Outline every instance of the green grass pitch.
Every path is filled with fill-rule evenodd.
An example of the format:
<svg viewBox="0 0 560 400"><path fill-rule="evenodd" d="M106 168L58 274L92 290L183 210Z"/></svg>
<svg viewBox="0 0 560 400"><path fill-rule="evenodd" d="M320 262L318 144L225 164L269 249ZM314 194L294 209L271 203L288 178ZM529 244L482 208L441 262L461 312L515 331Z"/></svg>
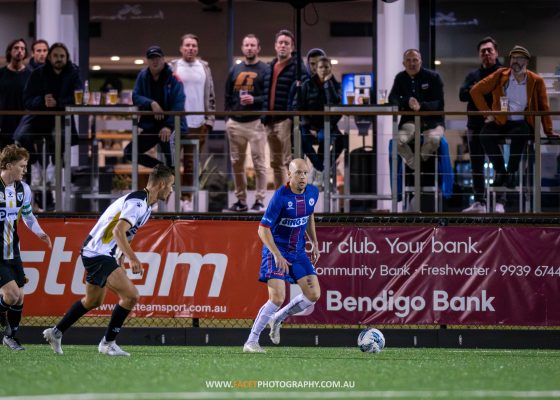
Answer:
<svg viewBox="0 0 560 400"><path fill-rule="evenodd" d="M243 354L241 347L220 347L122 346L133 355L129 357L109 357L98 353L96 343L89 346L64 346L64 355L55 355L47 345L28 345L26 351L15 352L3 347L0 351L0 398L46 400L145 399L280 398L306 399L353 398L388 398L411 399L450 398L473 399L560 398L560 351L548 350L495 350L386 348L381 354L363 354L356 348L317 348L267 347L267 354Z"/></svg>

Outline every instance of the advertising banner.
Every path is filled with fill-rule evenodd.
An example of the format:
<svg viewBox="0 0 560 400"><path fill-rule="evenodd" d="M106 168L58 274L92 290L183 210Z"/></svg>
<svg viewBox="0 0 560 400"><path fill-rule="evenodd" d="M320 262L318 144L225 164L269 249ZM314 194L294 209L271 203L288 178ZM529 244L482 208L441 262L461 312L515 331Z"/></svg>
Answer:
<svg viewBox="0 0 560 400"><path fill-rule="evenodd" d="M343 226L317 226L321 258L315 266L321 286L321 298L312 308L286 322L299 323L340 324L412 324L529 325L560 326L560 265L558 254L560 229L547 227L497 227L479 226L457 227L411 226L358 227ZM262 245L257 234L258 222L157 220L153 219L137 233L132 246L145 266L143 276L130 275L142 296L132 316L252 319L268 297L266 285L257 281ZM41 225L51 237L54 248L50 250L21 224L20 230L22 257L29 282L25 286L25 316L61 316L69 306L85 294L84 270L79 253L83 241L95 223L93 219L40 219ZM110 293L103 306L88 315L109 315L118 298ZM287 298L294 297L299 291L294 284L287 291Z"/></svg>

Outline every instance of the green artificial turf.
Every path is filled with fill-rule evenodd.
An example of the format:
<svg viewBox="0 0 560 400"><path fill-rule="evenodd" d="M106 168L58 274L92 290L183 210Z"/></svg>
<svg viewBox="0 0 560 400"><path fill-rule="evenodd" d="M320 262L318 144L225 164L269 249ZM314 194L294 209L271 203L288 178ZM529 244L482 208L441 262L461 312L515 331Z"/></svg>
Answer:
<svg viewBox="0 0 560 400"><path fill-rule="evenodd" d="M15 352L3 347L0 351L0 396L16 396L70 394L63 399L85 399L74 394L84 393L103 394L98 397L91 395L87 399L228 398L423 398L560 398L560 351L544 350L477 350L386 348L381 354L363 354L356 348L319 348L267 347L267 354L245 354L240 347L218 347L122 346L133 355L129 357L108 357L97 352L97 345L85 346L64 346L64 355L55 355L47 345L27 345L27 351ZM210 388L208 381L219 381L235 387ZM273 393L264 397L259 392Z"/></svg>

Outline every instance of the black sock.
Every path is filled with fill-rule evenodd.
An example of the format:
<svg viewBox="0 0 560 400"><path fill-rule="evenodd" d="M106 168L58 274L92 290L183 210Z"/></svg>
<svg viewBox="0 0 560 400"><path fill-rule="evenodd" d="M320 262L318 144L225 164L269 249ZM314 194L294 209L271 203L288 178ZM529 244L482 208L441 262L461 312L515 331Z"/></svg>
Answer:
<svg viewBox="0 0 560 400"><path fill-rule="evenodd" d="M11 306L7 313L7 316L8 322L11 328L12 333L11 333L10 337L14 338L16 335L19 328L20 323L22 316L23 304L21 305L15 305Z"/></svg>
<svg viewBox="0 0 560 400"><path fill-rule="evenodd" d="M2 295L0 295L0 312L6 312L10 309L10 305L6 304Z"/></svg>
<svg viewBox="0 0 560 400"><path fill-rule="evenodd" d="M56 326L59 331L63 333L68 329L78 320L89 311L85 308L80 300L79 300L73 304Z"/></svg>
<svg viewBox="0 0 560 400"><path fill-rule="evenodd" d="M110 341L114 341L120 330L124 322L130 311L124 308L117 304L114 309L107 329L105 335L105 340L109 342Z"/></svg>

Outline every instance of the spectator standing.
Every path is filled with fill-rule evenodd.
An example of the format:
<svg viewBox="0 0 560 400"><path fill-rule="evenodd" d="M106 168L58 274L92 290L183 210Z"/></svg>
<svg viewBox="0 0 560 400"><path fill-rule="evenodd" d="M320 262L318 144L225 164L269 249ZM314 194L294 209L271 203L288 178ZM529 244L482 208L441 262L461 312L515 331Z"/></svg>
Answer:
<svg viewBox="0 0 560 400"><path fill-rule="evenodd" d="M27 66L30 71L34 70L45 64L48 53L49 47L47 40L39 39L32 43L31 48L31 57Z"/></svg>
<svg viewBox="0 0 560 400"><path fill-rule="evenodd" d="M243 212L248 210L247 199L247 179L245 171L245 162L247 145L250 145L252 159L255 171L256 189L255 201L250 211L259 212L264 211L264 201L267 182L265 157L266 139L266 133L259 116L231 116L226 123L226 131L228 136L237 202L225 211L234 212ZM241 49L245 60L232 68L226 80L225 99L225 111L253 111L262 110L264 94L264 76L269 72L269 65L259 60L260 44L259 39L251 33L243 38Z"/></svg>
<svg viewBox="0 0 560 400"><path fill-rule="evenodd" d="M316 72L307 80L302 85L300 98L296 97L296 104L295 108L299 111L323 111L326 105L337 105L341 103L341 87L332 74L332 67L331 62L328 58L323 56L318 59L315 65ZM324 116L302 116L300 127L302 135L302 149L313 165L313 169L310 180L312 184L320 188L323 184L324 160L325 155L324 140ZM342 148L339 138L341 134L337 126L340 117L331 117L330 123L331 137L331 143L335 143L335 160L339 154ZM318 141L318 149L316 152L312 144L315 136Z"/></svg>
<svg viewBox="0 0 560 400"><path fill-rule="evenodd" d="M484 125L484 117L480 116L468 116L467 129L467 135L473 183L474 203L462 212L486 213L484 166L485 156L483 147L481 141L480 133ZM496 41L490 37L485 37L478 43L477 48L481 63L480 67L468 74L460 89L459 96L461 102L468 102L467 107L467 111L478 111L469 91L478 82L494 72L503 65L498 61L498 51ZM492 98L490 94L484 96L487 105L492 105Z"/></svg>
<svg viewBox="0 0 560 400"><path fill-rule="evenodd" d="M27 56L27 46L25 40L20 38L12 41L6 48L6 61L9 63L4 67L0 68L0 110L9 111L24 110L23 95L23 91L26 83L31 73L25 66L24 61ZM0 149L14 142L13 136L19 123L22 119L22 115L4 115L0 117Z"/></svg>
<svg viewBox="0 0 560 400"><path fill-rule="evenodd" d="M275 41L276 57L272 60L270 69L264 80L265 95L263 107L264 111L288 111L289 107L290 88L298 79L296 70L298 61L302 64L293 53L294 49L294 35L288 30L283 29L276 34ZM273 117L267 116L264 120L270 152L271 166L274 172L274 183L276 188L286 184L288 166L292 158L292 148L291 139L292 121L290 117L284 116ZM305 72L298 80L304 81Z"/></svg>
<svg viewBox="0 0 560 400"><path fill-rule="evenodd" d="M83 89L78 66L71 62L67 47L63 43L57 42L50 46L45 64L32 72L25 87L23 96L25 108L30 111L64 111L65 107L74 104L74 90ZM27 149L30 154L29 162L30 166L37 162L42 163L42 139L46 140L46 148L47 164L50 160L54 165L54 140L55 116L49 115L30 115L23 116L14 136L15 141ZM72 119L72 145L76 145L78 139L74 119ZM32 186L41 183L32 181ZM46 177L49 181L49 173Z"/></svg>
<svg viewBox="0 0 560 400"><path fill-rule="evenodd" d="M182 58L173 60L170 64L173 71L182 81L186 98L184 110L188 112L216 112L216 106L214 85L209 64L198 56L199 52L199 39L195 34L184 34L181 40L180 50ZM189 133L187 137L199 140L199 148L200 154L205 154L205 144L208 136L212 130L215 119L215 115L187 115L187 122ZM197 177L193 177L193 158L194 146L188 145L183 147L184 179L183 185L191 186ZM184 199L190 202L189 195ZM187 205L183 208L193 208Z"/></svg>

